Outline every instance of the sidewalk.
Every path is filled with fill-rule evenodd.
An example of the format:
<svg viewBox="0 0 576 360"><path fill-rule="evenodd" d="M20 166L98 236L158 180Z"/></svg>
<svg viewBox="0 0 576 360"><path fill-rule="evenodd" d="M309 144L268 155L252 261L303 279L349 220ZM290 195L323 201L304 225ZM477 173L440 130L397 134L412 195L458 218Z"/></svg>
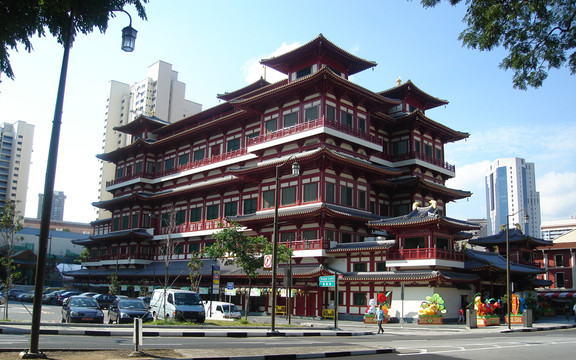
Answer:
<svg viewBox="0 0 576 360"><path fill-rule="evenodd" d="M185 326L176 328L172 326L156 326L143 324L143 337L281 337L304 336L373 336L378 328L375 324L363 324L363 322L338 320L338 329L334 329L334 320L308 319L292 319L292 326L288 328L286 318L276 317L276 331L272 333L268 327L245 327ZM396 349L383 347L377 349L360 346L331 347L315 347L312 353L306 353L307 349L288 348L283 352L277 348L271 349L254 349L254 354L243 352L242 357L236 356L237 352L232 349L210 349L200 352L196 349L178 350L187 359L205 359L209 358L228 359L295 359L392 353ZM509 332L507 325L493 326L468 330L465 325L456 324L434 325L419 325L415 323L389 324L384 325L386 334L441 336L447 332L455 332L481 334ZM40 334L61 335L114 336L133 336L133 325L77 324L54 324L41 324ZM533 324L531 328L515 325L511 326L511 332L541 331L559 329L576 328L576 323L572 319L568 321L563 317L543 318ZM30 334L30 323L12 323L0 322L0 334ZM270 322L270 317L254 316L249 319L258 322Z"/></svg>

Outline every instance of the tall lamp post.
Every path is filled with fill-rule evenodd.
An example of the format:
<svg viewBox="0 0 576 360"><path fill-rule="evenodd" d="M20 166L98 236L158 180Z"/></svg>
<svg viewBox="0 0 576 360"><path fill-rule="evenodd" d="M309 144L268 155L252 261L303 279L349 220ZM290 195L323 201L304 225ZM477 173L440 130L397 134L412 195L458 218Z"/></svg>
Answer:
<svg viewBox="0 0 576 360"><path fill-rule="evenodd" d="M64 43L64 50L52 128L46 171L44 191L44 200L42 208L41 221L39 235L38 253L35 277L35 292L36 296L34 296L29 349L20 353L20 358L26 359L47 357L38 350L42 302L42 297L47 254L46 255L50 226L51 208L53 197L57 160L62 114L69 55L74 29L74 13L70 11L69 20ZM129 52L133 51L136 37L137 31L131 27L131 16L124 10L112 10L125 12L130 18L130 25L122 30L122 50Z"/></svg>
<svg viewBox="0 0 576 360"><path fill-rule="evenodd" d="M279 195L280 191L280 168L287 164L295 155L288 157L282 164L276 166L275 179L275 199L273 236L272 263L272 288L271 321L271 331L276 332L276 324L275 320L276 314L276 295L277 265L278 227L278 213L280 197ZM298 176L300 172L300 166L298 162L294 161L292 164L292 176Z"/></svg>
<svg viewBox="0 0 576 360"><path fill-rule="evenodd" d="M510 259L509 236L509 219L515 215L525 210L520 210L510 215L507 215L506 220L506 286L507 302L506 300L507 306L507 315L508 319L507 324L509 331L511 328L511 297L510 299L511 294L510 267ZM526 214L524 217L525 223L528 223L530 217Z"/></svg>

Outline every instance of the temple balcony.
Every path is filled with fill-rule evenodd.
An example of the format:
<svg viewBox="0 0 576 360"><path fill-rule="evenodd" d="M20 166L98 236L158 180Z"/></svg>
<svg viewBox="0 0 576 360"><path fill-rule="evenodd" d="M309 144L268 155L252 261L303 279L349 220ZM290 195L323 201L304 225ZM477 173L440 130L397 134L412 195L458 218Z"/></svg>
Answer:
<svg viewBox="0 0 576 360"><path fill-rule="evenodd" d="M465 257L463 252L456 251L437 248L419 248L415 249L400 249L387 252L387 255L386 263L388 267L411 267L434 266L445 266L459 268L464 268L464 263Z"/></svg>
<svg viewBox="0 0 576 360"><path fill-rule="evenodd" d="M245 148L235 150L200 160L194 161L166 170L152 174L147 174L141 171L142 172L135 173L117 178L106 182L106 188L121 184L121 186L130 185L126 183L136 183L142 181L142 179L153 180L163 178L171 175L178 174L201 167L218 164L224 161L234 159L247 154L247 149Z"/></svg>
<svg viewBox="0 0 576 360"><path fill-rule="evenodd" d="M292 126L269 132L253 138L248 139L247 146L255 150L269 147L275 145L275 143L284 143L293 141L295 139L315 134L326 133L343 138L355 143L359 143L378 151L382 151L383 141L379 138L340 123L326 119L324 116L320 118L296 124Z"/></svg>
<svg viewBox="0 0 576 360"><path fill-rule="evenodd" d="M211 234L214 232L212 231L221 227L230 227L231 224L221 219L215 219L213 220L202 221L194 222L188 222L183 224L177 225L173 228L167 227L158 227L154 230L155 235L166 235L171 234L192 232L207 231Z"/></svg>
<svg viewBox="0 0 576 360"><path fill-rule="evenodd" d="M103 254L89 257L82 262L82 266L116 266L143 265L150 264L154 258L154 254Z"/></svg>

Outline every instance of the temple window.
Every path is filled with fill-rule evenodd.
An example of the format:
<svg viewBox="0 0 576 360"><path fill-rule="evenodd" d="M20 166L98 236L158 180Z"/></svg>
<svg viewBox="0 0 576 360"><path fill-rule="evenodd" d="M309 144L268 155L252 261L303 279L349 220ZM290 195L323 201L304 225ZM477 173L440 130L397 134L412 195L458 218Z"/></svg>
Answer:
<svg viewBox="0 0 576 360"><path fill-rule="evenodd" d="M557 289L558 288L564 288L565 286L565 281L564 274L563 272L559 272L555 274L555 280Z"/></svg>
<svg viewBox="0 0 576 360"><path fill-rule="evenodd" d="M117 168L116 174L116 178L121 178L123 175L123 168Z"/></svg>
<svg viewBox="0 0 576 360"><path fill-rule="evenodd" d="M386 263L384 262L377 262L376 265L376 271L381 272L386 271Z"/></svg>
<svg viewBox="0 0 576 360"><path fill-rule="evenodd" d="M233 216L237 215L237 203L238 202L235 201L231 202L225 203L224 208L224 216L228 217L229 216Z"/></svg>
<svg viewBox="0 0 576 360"><path fill-rule="evenodd" d="M269 191L264 191L262 194L262 209L265 209L274 207L275 199L275 191L273 190L267 190Z"/></svg>
<svg viewBox="0 0 576 360"><path fill-rule="evenodd" d="M334 231L330 230L326 230L325 233L325 239L328 241L334 241Z"/></svg>
<svg viewBox="0 0 576 360"><path fill-rule="evenodd" d="M364 293L353 293L353 305L358 306L365 306L366 304L366 294Z"/></svg>
<svg viewBox="0 0 576 360"><path fill-rule="evenodd" d="M285 114L283 118L283 127L285 128L293 126L297 124L298 122L298 113L296 112L292 112L294 113Z"/></svg>
<svg viewBox="0 0 576 360"><path fill-rule="evenodd" d="M182 225L186 220L186 210L178 210L175 214L175 225Z"/></svg>
<svg viewBox="0 0 576 360"><path fill-rule="evenodd" d="M404 241L404 249L410 249L425 248L425 238L423 237L413 237L409 238L405 238Z"/></svg>
<svg viewBox="0 0 576 360"><path fill-rule="evenodd" d="M325 198L325 202L334 203L335 201L335 185L336 184L327 182L326 185L326 191Z"/></svg>
<svg viewBox="0 0 576 360"><path fill-rule="evenodd" d="M136 213L134 214L132 214L131 224L132 228L137 228L138 226L138 219L139 215Z"/></svg>
<svg viewBox="0 0 576 360"><path fill-rule="evenodd" d="M304 121L309 121L318 119L318 106L315 106L305 109L304 117Z"/></svg>
<svg viewBox="0 0 576 360"><path fill-rule="evenodd" d="M174 254L182 254L184 253L184 249L183 244L177 244L175 245L174 246Z"/></svg>
<svg viewBox="0 0 576 360"><path fill-rule="evenodd" d="M289 242L294 241L295 237L295 233L293 232L282 232L280 235L280 242Z"/></svg>
<svg viewBox="0 0 576 360"><path fill-rule="evenodd" d="M195 161L199 161L204 159L204 149L197 149L199 150L195 150L193 154L193 160Z"/></svg>
<svg viewBox="0 0 576 360"><path fill-rule="evenodd" d="M149 161L148 163L147 161L147 174L154 174L154 162Z"/></svg>
<svg viewBox="0 0 576 360"><path fill-rule="evenodd" d="M441 160L442 158L442 150L440 148L436 148L436 159Z"/></svg>
<svg viewBox="0 0 576 360"><path fill-rule="evenodd" d="M282 189L282 197L281 204L284 205L289 205L296 204L296 187L294 186L290 186L292 187L287 187Z"/></svg>
<svg viewBox="0 0 576 360"><path fill-rule="evenodd" d="M341 205L352 206L352 188L344 186L342 186L341 189Z"/></svg>
<svg viewBox="0 0 576 360"><path fill-rule="evenodd" d="M318 197L318 183L311 183L307 184L304 184L303 189L303 202L309 202L316 201Z"/></svg>
<svg viewBox="0 0 576 360"><path fill-rule="evenodd" d="M164 168L165 171L170 170L174 168L174 158L170 158L165 161Z"/></svg>
<svg viewBox="0 0 576 360"><path fill-rule="evenodd" d="M366 265L368 264L364 263L354 263L353 266L353 271L356 272L366 272L367 267Z"/></svg>
<svg viewBox="0 0 576 360"><path fill-rule="evenodd" d="M277 119L275 118L265 122L265 132L267 133L272 132L277 130Z"/></svg>
<svg viewBox="0 0 576 360"><path fill-rule="evenodd" d="M195 208L191 208L190 211L190 222L197 222L201 221L202 217L202 209L201 207L197 207Z"/></svg>
<svg viewBox="0 0 576 360"><path fill-rule="evenodd" d="M563 265L563 255L561 254L555 254L554 257L554 262L555 262L554 266L557 267L562 267Z"/></svg>
<svg viewBox="0 0 576 360"><path fill-rule="evenodd" d="M135 174L140 174L142 171L142 162L140 161L135 163Z"/></svg>
<svg viewBox="0 0 576 360"><path fill-rule="evenodd" d="M399 216L408 214L410 211L410 206L407 204L397 204L393 206L393 216ZM385 214L380 214L383 215Z"/></svg>
<svg viewBox="0 0 576 360"><path fill-rule="evenodd" d="M358 208L361 209L366 209L366 192L362 190L359 190L358 193Z"/></svg>
<svg viewBox="0 0 576 360"><path fill-rule="evenodd" d="M432 153L432 145L430 144L425 144L425 154L426 156L431 158L433 154Z"/></svg>
<svg viewBox="0 0 576 360"><path fill-rule="evenodd" d="M445 238L441 238L440 237L436 238L436 247L437 249L441 249L448 250L449 248L449 240Z"/></svg>
<svg viewBox="0 0 576 360"><path fill-rule="evenodd" d="M348 233L341 233L341 243L348 243L352 242L352 234Z"/></svg>
<svg viewBox="0 0 576 360"><path fill-rule="evenodd" d="M407 140L403 140L401 141L397 141L392 143L392 151L393 155L399 155L406 154L408 151L408 142Z"/></svg>
<svg viewBox="0 0 576 360"><path fill-rule="evenodd" d="M302 232L302 238L305 240L313 240L317 239L317 231L315 230L306 230Z"/></svg>
<svg viewBox="0 0 576 360"><path fill-rule="evenodd" d="M129 227L129 216L127 215L123 216L122 217L122 229L128 229Z"/></svg>
<svg viewBox="0 0 576 360"><path fill-rule="evenodd" d="M200 244L196 242L192 243L189 243L188 248L188 252L191 253L198 252L200 249Z"/></svg>
<svg viewBox="0 0 576 360"><path fill-rule="evenodd" d="M181 166L182 166L188 163L189 159L189 154L183 154L178 157L178 165Z"/></svg>
<svg viewBox="0 0 576 360"><path fill-rule="evenodd" d="M414 150L416 153L420 153L421 151L421 144L420 140L415 140L414 145Z"/></svg>
<svg viewBox="0 0 576 360"><path fill-rule="evenodd" d="M218 218L218 205L210 205L206 207L206 219L209 220L213 220Z"/></svg>
<svg viewBox="0 0 576 360"><path fill-rule="evenodd" d="M351 128L353 123L353 115L345 110L342 110L341 113L341 120L343 125Z"/></svg>
<svg viewBox="0 0 576 360"><path fill-rule="evenodd" d="M244 214L251 214L256 213L257 209L257 200L256 198L252 198L250 199L245 199L244 202Z"/></svg>
<svg viewBox="0 0 576 360"><path fill-rule="evenodd" d="M230 140L227 143L227 152L232 152L230 151L238 150L240 147L240 139L238 138Z"/></svg>
<svg viewBox="0 0 576 360"><path fill-rule="evenodd" d="M363 133L367 132L366 131L366 119L359 117L358 120L358 130Z"/></svg>
<svg viewBox="0 0 576 360"><path fill-rule="evenodd" d="M336 121L336 108L333 106L327 105L326 112L326 117L328 121L332 121L332 122Z"/></svg>
<svg viewBox="0 0 576 360"><path fill-rule="evenodd" d="M296 79L309 75L312 73L312 68L313 67L309 66L308 67L301 69L296 72Z"/></svg>

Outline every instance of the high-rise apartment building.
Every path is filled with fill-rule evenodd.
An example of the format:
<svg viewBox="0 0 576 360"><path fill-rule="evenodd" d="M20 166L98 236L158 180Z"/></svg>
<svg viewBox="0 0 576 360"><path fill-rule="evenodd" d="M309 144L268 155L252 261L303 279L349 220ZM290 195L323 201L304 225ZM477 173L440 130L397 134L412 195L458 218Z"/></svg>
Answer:
<svg viewBox="0 0 576 360"><path fill-rule="evenodd" d="M11 200L16 202L16 210L20 212L20 215L24 216L28 186L28 182L31 160L34 126L23 121L18 121L14 124L4 123L0 129L0 207L4 207L6 201Z"/></svg>
<svg viewBox="0 0 576 360"><path fill-rule="evenodd" d="M64 207L66 197L63 191L54 191L51 209L51 218L50 216L51 221L63 221ZM44 199L44 194L38 194L39 199L38 200L37 219L41 219L43 205Z"/></svg>
<svg viewBox="0 0 576 360"><path fill-rule="evenodd" d="M576 230L576 218L562 220L546 221L542 222L541 227L541 234L543 239L548 240L553 240L571 231Z"/></svg>
<svg viewBox="0 0 576 360"><path fill-rule="evenodd" d="M510 216L509 223L511 227L515 224L520 224L524 232L533 237L540 238L541 234L540 229L541 222L540 203L540 196L536 190L535 177L535 168L533 163L528 163L522 158L502 158L494 161L487 170L485 178L486 194L487 228L488 234L493 235L498 233L503 225L507 224L507 216ZM525 215L529 216L528 224L525 224Z"/></svg>
<svg viewBox="0 0 576 360"><path fill-rule="evenodd" d="M125 146L131 142L131 136L123 132L119 132L114 129L129 123L140 115L152 116L165 124L173 123L183 118L197 113L202 110L202 105L185 99L186 84L178 80L178 72L172 70L172 65L159 60L148 68L147 78L130 85L113 80L109 82L104 128L102 152L108 153ZM116 168L115 164L103 162L101 166L99 197L101 201L111 199L111 194L106 191L106 179L115 178ZM101 209L98 214L98 218L109 218L111 214Z"/></svg>

